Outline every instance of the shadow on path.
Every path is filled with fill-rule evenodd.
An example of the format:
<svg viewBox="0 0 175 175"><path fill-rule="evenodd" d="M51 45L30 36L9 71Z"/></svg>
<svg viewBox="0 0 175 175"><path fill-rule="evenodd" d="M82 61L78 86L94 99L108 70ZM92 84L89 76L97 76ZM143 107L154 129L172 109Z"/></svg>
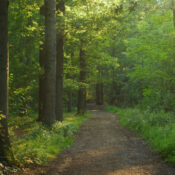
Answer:
<svg viewBox="0 0 175 175"><path fill-rule="evenodd" d="M163 161L156 153L152 153L147 145L143 141L143 140L119 124L119 116L103 111L101 107L90 105L89 108L92 114L92 118L90 119L82 125L80 130L76 137L74 145L62 153L50 164L49 168L46 173L46 175L175 175L175 168L174 168L163 162Z"/></svg>

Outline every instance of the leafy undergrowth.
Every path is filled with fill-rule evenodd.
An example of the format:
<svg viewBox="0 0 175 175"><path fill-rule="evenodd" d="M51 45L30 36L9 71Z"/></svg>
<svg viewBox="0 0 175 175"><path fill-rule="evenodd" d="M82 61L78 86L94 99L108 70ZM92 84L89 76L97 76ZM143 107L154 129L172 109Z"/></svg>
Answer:
<svg viewBox="0 0 175 175"><path fill-rule="evenodd" d="M22 168L29 167L36 165L45 165L50 160L56 157L59 152L68 147L73 143L75 133L78 131L80 125L90 117L89 112L82 116L71 113L65 113L64 116L64 122L57 122L50 128L45 127L40 123L35 121L36 119L28 117L17 117L10 119L9 123L10 127L10 136L12 148L13 153L18 166Z"/></svg>
<svg viewBox="0 0 175 175"><path fill-rule="evenodd" d="M167 113L163 111L155 112L150 112L149 110L141 111L140 109L136 108L129 108L123 109L116 107L111 106L107 106L106 109L107 111L119 114L121 117L120 121L122 125L126 126L140 135L145 139L147 140L151 147L152 147L153 151L160 152L161 154L165 159L167 161L175 164L175 115L172 113Z"/></svg>

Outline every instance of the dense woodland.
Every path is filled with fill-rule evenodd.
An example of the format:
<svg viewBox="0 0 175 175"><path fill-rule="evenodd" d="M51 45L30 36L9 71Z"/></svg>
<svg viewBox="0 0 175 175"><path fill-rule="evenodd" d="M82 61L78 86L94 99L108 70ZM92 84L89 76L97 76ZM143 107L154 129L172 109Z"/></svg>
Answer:
<svg viewBox="0 0 175 175"><path fill-rule="evenodd" d="M129 120L128 126L137 130L142 127L138 121L149 120L151 126L161 127L163 132L166 124L170 124L167 134L171 133L171 137L167 144L159 151L168 156L170 161L175 162L175 144L172 140L175 123L174 115L175 111L175 9L175 0L9 0L0 0L0 162L5 165L15 165L15 167L27 167L31 164L44 164L44 160L52 158L61 150L72 143L71 137L79 124L89 117L87 111L87 104L92 103L108 106L109 111L113 108L108 105L128 110L137 110L137 117ZM67 118L72 115L76 124L66 123ZM56 150L56 145L61 141L60 150ZM43 150L43 154L38 156L37 150ZM46 149L44 138L49 145ZM47 150L52 150L51 153L46 154ZM0 165L0 173L7 170L2 170Z"/></svg>

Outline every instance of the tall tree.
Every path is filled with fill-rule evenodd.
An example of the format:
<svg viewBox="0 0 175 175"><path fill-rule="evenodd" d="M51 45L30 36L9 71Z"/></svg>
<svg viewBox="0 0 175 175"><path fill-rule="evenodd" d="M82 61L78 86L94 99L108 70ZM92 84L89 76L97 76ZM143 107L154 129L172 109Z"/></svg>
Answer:
<svg viewBox="0 0 175 175"><path fill-rule="evenodd" d="M80 86L78 92L78 100L77 104L78 114L84 114L86 111L86 89L85 85L86 81L86 72L87 74L86 70L87 64L86 66L85 50L83 48L82 43L81 41L80 52L80 57L79 55L80 61L79 59L80 63L80 78L79 76Z"/></svg>
<svg viewBox="0 0 175 175"><path fill-rule="evenodd" d="M173 16L174 28L175 26L175 1L173 0L172 1L172 8Z"/></svg>
<svg viewBox="0 0 175 175"><path fill-rule="evenodd" d="M7 161L7 156L9 149L10 143L9 145L8 130L8 125L7 121L8 111L8 71L9 67L8 52L8 45L7 47L8 41L8 0L1 0L0 3L0 162L3 161Z"/></svg>
<svg viewBox="0 0 175 175"><path fill-rule="evenodd" d="M43 110L44 104L45 95L44 88L45 88L44 83L45 82L44 79L45 78L43 70L44 70L46 64L45 53L45 43L42 29L40 33L40 34L42 41L41 45L40 43L39 59L40 68L39 81L39 106L38 104L39 108L39 115L38 120L41 121L42 121L42 119L44 108ZM43 4L40 8L40 28L43 24L43 20L42 20L45 15L45 7Z"/></svg>
<svg viewBox="0 0 175 175"><path fill-rule="evenodd" d="M103 100L103 83L97 83L96 86L96 104L99 105L103 105L104 101Z"/></svg>
<svg viewBox="0 0 175 175"><path fill-rule="evenodd" d="M57 32L57 56L56 73L56 120L61 121L63 120L63 77L64 53L64 19L63 15L65 14L65 4L64 0L57 0L57 11L58 15L57 20L58 25Z"/></svg>
<svg viewBox="0 0 175 175"><path fill-rule="evenodd" d="M55 107L56 99L55 101L56 91L56 24L55 5L55 0L45 0L45 55L44 60L45 58L46 63L44 66L44 95L45 93L43 107L42 119L41 119L43 123L50 126L55 120L56 119L55 114Z"/></svg>

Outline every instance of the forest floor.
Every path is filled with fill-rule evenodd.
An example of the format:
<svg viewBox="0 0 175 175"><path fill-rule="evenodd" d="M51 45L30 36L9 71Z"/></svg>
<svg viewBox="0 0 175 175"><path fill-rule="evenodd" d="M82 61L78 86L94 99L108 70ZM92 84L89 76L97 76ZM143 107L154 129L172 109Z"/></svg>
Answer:
<svg viewBox="0 0 175 175"><path fill-rule="evenodd" d="M70 147L63 152L45 168L45 175L175 175L175 167L172 166L164 162L162 158L156 153L153 153L147 145L144 140L137 136L137 135L121 125L119 116L105 111L99 108L95 107L91 107L92 117L82 125L81 124L80 131L77 133L74 145ZM38 173L34 173L30 172L29 175L38 174ZM44 173L39 173L40 175Z"/></svg>
<svg viewBox="0 0 175 175"><path fill-rule="evenodd" d="M170 165L165 163L160 157L157 153L153 153L147 145L142 139L132 132L120 125L120 117L114 114L106 112L100 109L95 108L91 110L92 114L92 118L91 118L81 126L80 130L76 137L74 145L66 150L58 156L58 158L51 162L46 172L46 175L111 175L175 175L175 169Z"/></svg>

